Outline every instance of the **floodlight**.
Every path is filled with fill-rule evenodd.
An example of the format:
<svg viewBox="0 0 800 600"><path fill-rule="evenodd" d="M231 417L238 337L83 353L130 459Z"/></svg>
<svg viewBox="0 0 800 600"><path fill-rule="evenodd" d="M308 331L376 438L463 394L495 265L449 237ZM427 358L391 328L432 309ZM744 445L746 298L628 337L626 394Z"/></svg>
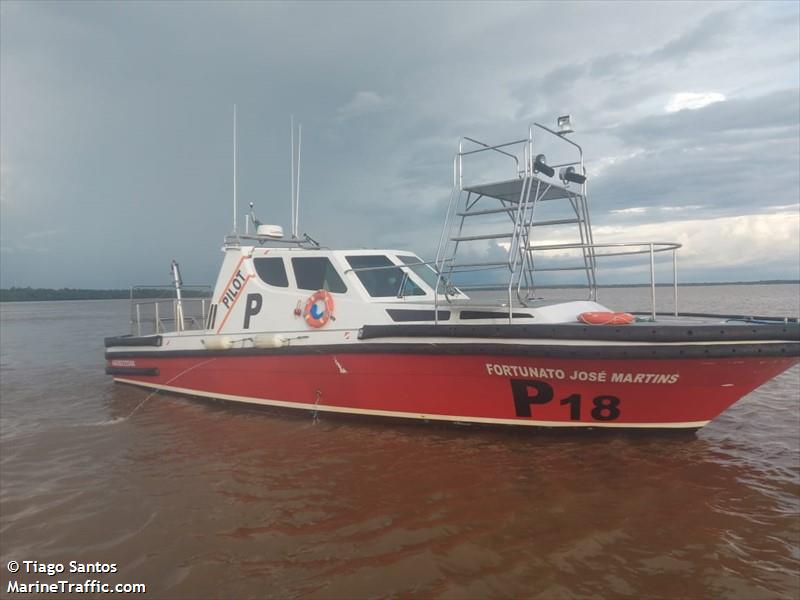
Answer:
<svg viewBox="0 0 800 600"><path fill-rule="evenodd" d="M559 135L565 135L574 132L573 124L571 119L571 115L565 115L557 117L557 126Z"/></svg>

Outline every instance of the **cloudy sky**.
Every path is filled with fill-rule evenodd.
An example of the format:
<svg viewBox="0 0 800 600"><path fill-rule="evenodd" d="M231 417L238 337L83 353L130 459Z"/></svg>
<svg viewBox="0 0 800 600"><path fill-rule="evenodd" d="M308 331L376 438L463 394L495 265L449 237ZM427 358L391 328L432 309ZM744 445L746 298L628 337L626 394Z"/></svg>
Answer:
<svg viewBox="0 0 800 600"><path fill-rule="evenodd" d="M221 238L231 230L232 106L238 104L240 203L255 202L261 220L289 226L289 114L303 122L301 229L330 246L401 248L432 257L450 190L457 138L467 134L493 143L526 135L531 120L553 125L556 115L571 113L586 154L596 241L676 240L684 244L680 261L683 281L751 280L800 277L800 19L797 2L651 3L413 3L5 2L0 3L0 182L1 286L125 287L132 283L167 283L169 260L180 261L186 283L212 283L219 265ZM549 231L545 240L566 240L567 231ZM491 254L499 249L487 242L477 253ZM625 280L604 270L601 281Z"/></svg>

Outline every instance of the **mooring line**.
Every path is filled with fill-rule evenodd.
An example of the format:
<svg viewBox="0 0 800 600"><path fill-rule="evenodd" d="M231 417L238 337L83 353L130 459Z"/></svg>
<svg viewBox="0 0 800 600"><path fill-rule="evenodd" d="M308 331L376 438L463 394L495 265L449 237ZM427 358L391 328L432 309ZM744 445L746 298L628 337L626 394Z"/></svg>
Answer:
<svg viewBox="0 0 800 600"><path fill-rule="evenodd" d="M215 358L211 358L204 361L193 365L179 373L162 385L169 385L181 376L197 368L217 359ZM163 390L159 389L155 389L133 409L129 415L122 420L126 420L132 417L139 409L142 406L152 397Z"/></svg>

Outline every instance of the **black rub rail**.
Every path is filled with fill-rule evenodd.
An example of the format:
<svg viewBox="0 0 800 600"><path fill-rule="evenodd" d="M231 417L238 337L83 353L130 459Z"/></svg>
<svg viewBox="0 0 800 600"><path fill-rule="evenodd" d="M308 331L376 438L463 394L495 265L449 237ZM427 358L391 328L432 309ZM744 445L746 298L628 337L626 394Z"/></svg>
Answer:
<svg viewBox="0 0 800 600"><path fill-rule="evenodd" d="M440 338L517 339L560 340L579 340L621 342L668 343L705 342L800 342L800 323L781 323L764 325L734 324L712 325L666 325L606 326L566 324L500 324L496 325L428 324L364 325L359 332L359 339L435 337Z"/></svg>
<svg viewBox="0 0 800 600"><path fill-rule="evenodd" d="M109 347L130 346L162 346L162 335L140 336L124 335L122 336L108 337L104 339L104 345L107 349Z"/></svg>

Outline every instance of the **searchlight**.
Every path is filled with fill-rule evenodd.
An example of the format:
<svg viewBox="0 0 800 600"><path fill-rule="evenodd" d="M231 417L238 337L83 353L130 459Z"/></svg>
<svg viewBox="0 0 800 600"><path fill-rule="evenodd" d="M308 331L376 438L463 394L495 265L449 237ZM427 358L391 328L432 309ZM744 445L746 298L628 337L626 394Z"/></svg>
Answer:
<svg viewBox="0 0 800 600"><path fill-rule="evenodd" d="M571 182L579 184L582 184L586 182L587 177L583 174L577 172L574 166L569 166L560 170L559 174L559 178L566 183L567 182Z"/></svg>
<svg viewBox="0 0 800 600"><path fill-rule="evenodd" d="M544 154L537 154L534 160L534 172L541 172L549 177L553 177L555 173L555 169L546 164L546 158Z"/></svg>

